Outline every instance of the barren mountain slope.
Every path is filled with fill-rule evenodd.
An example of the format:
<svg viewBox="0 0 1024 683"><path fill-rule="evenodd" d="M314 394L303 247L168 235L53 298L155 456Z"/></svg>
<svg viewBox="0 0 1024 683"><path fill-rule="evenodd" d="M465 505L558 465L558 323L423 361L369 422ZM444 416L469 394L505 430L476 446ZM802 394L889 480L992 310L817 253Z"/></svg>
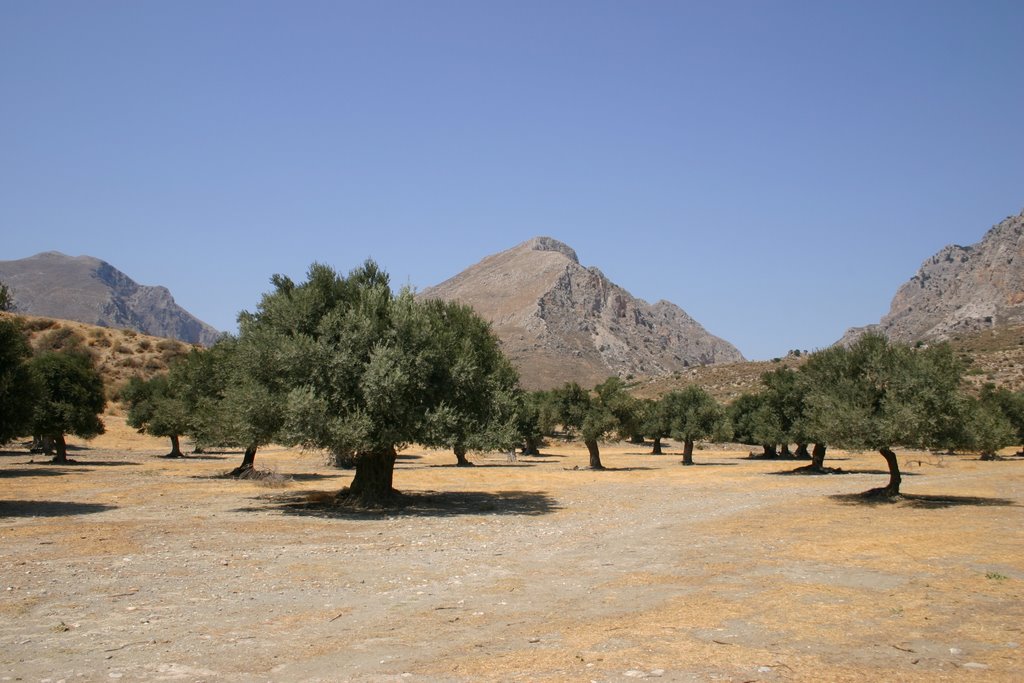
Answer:
<svg viewBox="0 0 1024 683"><path fill-rule="evenodd" d="M945 339L957 334L1024 322L1024 213L1009 217L989 230L980 242L967 247L951 244L924 262L918 272L896 292L889 311L878 324L849 330L839 343L849 343L868 330L879 330L896 341L910 342L929 339Z"/></svg>
<svg viewBox="0 0 1024 683"><path fill-rule="evenodd" d="M638 299L607 279L597 268L583 268L572 248L549 237L537 237L506 251L488 257L454 277L421 293L423 297L459 301L470 305L492 323L506 353L519 369L526 388L550 388L572 380L589 387L611 375L665 375L687 367L743 360L734 346L712 335L679 307L664 300L652 305Z"/></svg>
<svg viewBox="0 0 1024 683"><path fill-rule="evenodd" d="M140 285L108 263L90 256L71 257L52 250L19 260L0 261L0 280L10 287L17 312L33 315L72 320L109 327L126 327L154 336L167 337L191 343L210 345L218 338L219 332L177 305L167 288Z"/></svg>

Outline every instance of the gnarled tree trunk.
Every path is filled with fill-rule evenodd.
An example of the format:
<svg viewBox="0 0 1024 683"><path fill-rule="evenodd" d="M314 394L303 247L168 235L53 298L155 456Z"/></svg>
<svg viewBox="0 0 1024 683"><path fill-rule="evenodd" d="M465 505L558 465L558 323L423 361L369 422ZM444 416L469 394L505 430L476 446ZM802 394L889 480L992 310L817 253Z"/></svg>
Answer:
<svg viewBox="0 0 1024 683"><path fill-rule="evenodd" d="M177 434L169 436L172 448L170 452L162 457L169 458L181 458L185 457L180 448L179 436Z"/></svg>
<svg viewBox="0 0 1024 683"><path fill-rule="evenodd" d="M661 437L653 437L653 446L651 454L654 455L663 455Z"/></svg>
<svg viewBox="0 0 1024 683"><path fill-rule="evenodd" d="M66 440L63 434L59 434L53 438L53 440L56 452L51 462L58 464L68 464Z"/></svg>
<svg viewBox="0 0 1024 683"><path fill-rule="evenodd" d="M684 444L683 459L680 464L689 466L694 464L693 457L693 453L694 443L692 439L685 439Z"/></svg>
<svg viewBox="0 0 1024 683"><path fill-rule="evenodd" d="M469 466L473 466L474 464L466 458L466 449L463 445L459 444L452 447L457 460L457 466L464 467Z"/></svg>
<svg viewBox="0 0 1024 683"><path fill-rule="evenodd" d="M784 458L788 458L792 457L791 451L790 451L788 442L781 445L779 456Z"/></svg>
<svg viewBox="0 0 1024 683"><path fill-rule="evenodd" d="M887 486L870 490L864 493L865 495L883 497L897 497L900 493L901 476L896 454L888 447L879 448L879 453L884 457L888 466L890 478Z"/></svg>
<svg viewBox="0 0 1024 683"><path fill-rule="evenodd" d="M590 469L599 470L605 469L601 462L600 457L599 447L596 440L584 440L589 453L589 465Z"/></svg>
<svg viewBox="0 0 1024 683"><path fill-rule="evenodd" d="M254 462L258 446L252 445L247 447L244 453L242 463L233 470L229 472L227 476L232 477L241 477L252 471L254 467Z"/></svg>
<svg viewBox="0 0 1024 683"><path fill-rule="evenodd" d="M348 488L342 491L339 497L359 506L370 507L383 507L391 502L396 492L393 487L393 475L397 454L394 447L387 447L373 452L359 454L356 459L356 472L351 484Z"/></svg>
<svg viewBox="0 0 1024 683"><path fill-rule="evenodd" d="M808 443L798 443L796 449L794 453L794 457L802 459L811 459L811 455L808 450Z"/></svg>
<svg viewBox="0 0 1024 683"><path fill-rule="evenodd" d="M826 453L826 445L822 443L815 443L812 452L812 460L811 467L817 470L823 469L823 465Z"/></svg>
<svg viewBox="0 0 1024 683"><path fill-rule="evenodd" d="M525 442L522 448L522 455L539 456L540 454L539 448L540 444L540 440L532 437L526 437Z"/></svg>

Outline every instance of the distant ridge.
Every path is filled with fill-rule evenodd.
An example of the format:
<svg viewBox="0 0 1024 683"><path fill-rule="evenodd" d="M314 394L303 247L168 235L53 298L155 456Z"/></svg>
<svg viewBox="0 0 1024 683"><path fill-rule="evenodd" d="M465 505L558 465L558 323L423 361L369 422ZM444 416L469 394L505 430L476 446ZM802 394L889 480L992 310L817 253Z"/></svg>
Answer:
<svg viewBox="0 0 1024 683"><path fill-rule="evenodd" d="M194 344L210 345L220 336L219 332L178 305L165 287L140 285L109 263L90 256L71 257L55 250L18 260L0 261L0 280L10 287L16 311L33 315L70 320L107 327L128 328L150 335L171 338Z"/></svg>
<svg viewBox="0 0 1024 683"><path fill-rule="evenodd" d="M486 258L439 285L423 290L421 297L460 301L473 307L480 315L491 321L507 355L519 369L524 386L533 389L555 387L572 380L589 387L611 375L662 376L693 366L740 361L744 358L732 344L710 334L681 308L665 300L649 305L607 279L599 269L582 267L573 248L550 237L540 236Z"/></svg>
<svg viewBox="0 0 1024 683"><path fill-rule="evenodd" d="M889 311L879 323L848 330L839 343L849 344L867 331L879 331L895 341L908 342L935 339L945 339L957 334L1024 323L1024 210L1018 215L1009 217L991 228L980 241L970 246L949 245L925 261L915 275L896 292Z"/></svg>

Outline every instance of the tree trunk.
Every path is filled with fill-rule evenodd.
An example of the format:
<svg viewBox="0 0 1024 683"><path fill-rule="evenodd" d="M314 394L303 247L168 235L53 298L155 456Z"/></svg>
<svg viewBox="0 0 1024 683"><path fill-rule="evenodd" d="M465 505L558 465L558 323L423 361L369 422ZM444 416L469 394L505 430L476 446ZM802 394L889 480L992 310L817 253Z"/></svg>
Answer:
<svg viewBox="0 0 1024 683"><path fill-rule="evenodd" d="M464 467L475 465L466 458L466 449L463 445L459 444L452 447L457 460L457 466Z"/></svg>
<svg viewBox="0 0 1024 683"><path fill-rule="evenodd" d="M599 447L596 440L584 440L589 453L589 468L595 470L601 470L605 469L601 462L600 457Z"/></svg>
<svg viewBox="0 0 1024 683"><path fill-rule="evenodd" d="M873 489L867 492L866 495L884 497L894 497L898 496L900 492L901 476L896 454L888 447L879 448L880 453L885 459L889 469L890 479L888 485L882 488Z"/></svg>
<svg viewBox="0 0 1024 683"><path fill-rule="evenodd" d="M680 464L688 466L695 464L692 457L693 453L694 443L692 439L685 439L684 444L683 459Z"/></svg>
<svg viewBox="0 0 1024 683"><path fill-rule="evenodd" d="M540 440L530 437L526 437L522 451L522 455L537 456L541 454L539 450Z"/></svg>
<svg viewBox="0 0 1024 683"><path fill-rule="evenodd" d="M811 465L813 469L819 470L823 469L823 465L826 453L826 445L822 443L815 443L812 452L812 461Z"/></svg>
<svg viewBox="0 0 1024 683"><path fill-rule="evenodd" d="M642 445L645 443L643 435L632 435L629 440L629 443L636 445Z"/></svg>
<svg viewBox="0 0 1024 683"><path fill-rule="evenodd" d="M811 455L808 450L808 443L798 443L794 455L796 458L805 459L811 459Z"/></svg>
<svg viewBox="0 0 1024 683"><path fill-rule="evenodd" d="M390 503L396 492L393 488L393 474L397 454L392 446L378 451L360 454L357 458L355 475L350 486L341 492L340 497L350 502L363 507L382 507Z"/></svg>
<svg viewBox="0 0 1024 683"><path fill-rule="evenodd" d="M242 477L254 469L254 462L257 450L257 446L253 445L247 448L244 453L242 463L228 474L229 477Z"/></svg>
<svg viewBox="0 0 1024 683"><path fill-rule="evenodd" d="M789 447L788 443L781 444L779 456L784 458L788 458L792 457Z"/></svg>
<svg viewBox="0 0 1024 683"><path fill-rule="evenodd" d="M652 455L663 455L661 437L654 437L653 442Z"/></svg>
<svg viewBox="0 0 1024 683"><path fill-rule="evenodd" d="M181 458L185 457L180 448L179 436L176 434L169 437L171 442L172 448L170 452L162 457L169 458Z"/></svg>
<svg viewBox="0 0 1024 683"><path fill-rule="evenodd" d="M776 458L778 454L777 453L776 444L764 444L762 457L769 458Z"/></svg>
<svg viewBox="0 0 1024 683"><path fill-rule="evenodd" d="M64 436L62 433L53 438L54 444L56 449L56 453L52 459L52 462L58 464L68 464L66 441Z"/></svg>

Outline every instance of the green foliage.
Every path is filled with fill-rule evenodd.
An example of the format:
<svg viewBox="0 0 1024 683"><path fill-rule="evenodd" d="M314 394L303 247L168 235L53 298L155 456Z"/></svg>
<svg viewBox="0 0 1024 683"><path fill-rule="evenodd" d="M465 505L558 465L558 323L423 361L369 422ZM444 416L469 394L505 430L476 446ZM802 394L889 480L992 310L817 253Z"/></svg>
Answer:
<svg viewBox="0 0 1024 683"><path fill-rule="evenodd" d="M553 417L571 434L579 435L584 441L595 442L617 429L618 423L612 410L605 404L600 395L593 396L577 383L567 383L562 387L549 392L549 409Z"/></svg>
<svg viewBox="0 0 1024 683"><path fill-rule="evenodd" d="M983 387L978 398L968 404L964 424L963 446L980 452L983 458L992 458L1002 448L1021 443L1020 420L1022 394L1016 394L1004 388L997 388L990 383Z"/></svg>
<svg viewBox="0 0 1024 683"><path fill-rule="evenodd" d="M424 445L481 451L512 448L519 439L517 424L520 401L517 372L500 350L499 342L487 323L469 307L455 302L431 300L422 304L426 310L432 344L424 350L425 360L432 367L424 397L428 406L418 441Z"/></svg>
<svg viewBox="0 0 1024 683"><path fill-rule="evenodd" d="M714 398L698 385L690 385L680 390L670 392L662 398L670 427L671 436L678 440L691 443L697 440L715 438L728 438L730 433L724 411Z"/></svg>
<svg viewBox="0 0 1024 683"><path fill-rule="evenodd" d="M68 353L45 352L32 359L30 367L39 392L32 420L32 433L62 439L64 434L71 434L88 439L104 433L104 426L100 418L106 403L101 377L86 356Z"/></svg>
<svg viewBox="0 0 1024 683"><path fill-rule="evenodd" d="M31 420L37 391L27 361L31 356L31 351L22 327L17 319L5 316L0 318L0 444L31 432Z"/></svg>
<svg viewBox="0 0 1024 683"><path fill-rule="evenodd" d="M814 353L801 370L805 387L807 429L824 441L842 448L861 449L887 449L897 445L922 448L946 446L958 438L964 414L965 399L959 389L963 367L948 345L940 344L917 350L904 345L890 343L883 335L865 335L849 348L834 347Z"/></svg>
<svg viewBox="0 0 1024 683"><path fill-rule="evenodd" d="M637 402L637 410L640 433L655 440L665 439L671 436L671 425L665 402L661 400L643 399Z"/></svg>
<svg viewBox="0 0 1024 683"><path fill-rule="evenodd" d="M779 414L773 408L773 404L767 393L763 391L758 393L740 395L729 407L727 413L734 432L733 437L737 442L750 445L771 445L783 442L786 438Z"/></svg>
<svg viewBox="0 0 1024 683"><path fill-rule="evenodd" d="M208 349L194 349L170 369L168 378L169 388L180 401L185 414L186 428L182 433L191 436L197 446L208 447L216 445L229 446L239 445L243 427L236 423L237 413L231 413L226 398L232 387L232 377L236 371L235 352L237 344L233 337L225 336Z"/></svg>
<svg viewBox="0 0 1024 683"><path fill-rule="evenodd" d="M622 439L626 439L643 436L642 422L644 417L641 411L641 403L626 392L626 385L620 378L613 376L596 386L594 390L599 400L613 416L616 424L614 428Z"/></svg>
<svg viewBox="0 0 1024 683"><path fill-rule="evenodd" d="M167 374L162 374L145 381L133 376L119 394L127 409L127 423L141 432L154 436L167 437L175 437L186 433L189 428L188 415L185 405Z"/></svg>

